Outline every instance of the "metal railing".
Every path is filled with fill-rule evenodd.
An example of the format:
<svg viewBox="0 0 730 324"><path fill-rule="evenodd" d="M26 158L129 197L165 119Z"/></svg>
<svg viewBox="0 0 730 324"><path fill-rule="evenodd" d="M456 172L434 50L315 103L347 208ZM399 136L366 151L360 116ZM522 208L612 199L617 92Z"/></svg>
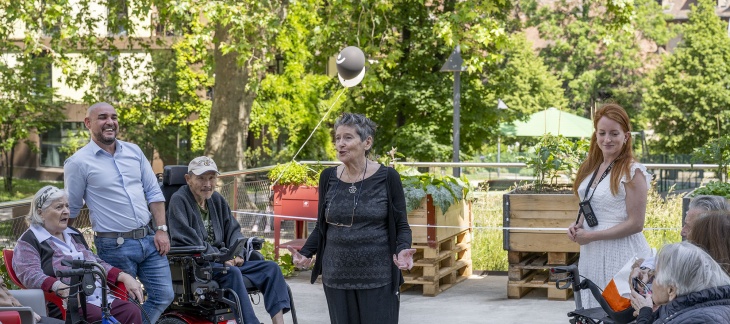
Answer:
<svg viewBox="0 0 730 324"><path fill-rule="evenodd" d="M235 216L241 225L243 234L247 236L259 236L267 238L273 238L273 214L271 182L266 175L274 166L268 166L222 173L219 177L218 191L228 201ZM705 177L713 173L705 170L718 168L713 164L659 164L652 163L644 165L656 175L657 189L665 192L672 184L680 188L691 187L697 187L711 178ZM20 236L27 228L25 221L31 199L0 203L0 211L11 214L4 220L0 221L0 246L12 247ZM412 167L427 168L432 172L440 172L444 174L451 174L450 168L457 167L473 169L481 168L486 169L495 168L516 168L520 169L528 167L523 163L429 162L398 162L398 164ZM84 209L74 223L75 227L83 231L88 241L93 242L88 214L88 210ZM282 240L294 238L294 220L282 220ZM304 164L330 166L339 165L340 161L300 161ZM472 170L466 174L478 172ZM481 180L488 181L490 177ZM529 180L530 176L524 179Z"/></svg>

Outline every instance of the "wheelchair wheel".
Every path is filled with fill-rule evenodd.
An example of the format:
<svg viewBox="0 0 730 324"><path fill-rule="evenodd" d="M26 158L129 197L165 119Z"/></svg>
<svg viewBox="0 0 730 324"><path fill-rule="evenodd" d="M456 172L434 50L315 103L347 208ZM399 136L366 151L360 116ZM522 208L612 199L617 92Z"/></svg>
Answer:
<svg viewBox="0 0 730 324"><path fill-rule="evenodd" d="M169 316L167 317L163 317L159 319L156 323L157 324L188 324L188 322L179 318L173 316Z"/></svg>

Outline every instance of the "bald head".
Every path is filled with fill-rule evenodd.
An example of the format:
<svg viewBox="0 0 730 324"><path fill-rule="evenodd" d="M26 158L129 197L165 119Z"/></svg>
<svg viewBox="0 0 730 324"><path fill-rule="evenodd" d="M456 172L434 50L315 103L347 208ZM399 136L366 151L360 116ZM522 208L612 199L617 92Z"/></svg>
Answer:
<svg viewBox="0 0 730 324"><path fill-rule="evenodd" d="M108 108L112 108L113 110L113 106L111 104L104 102L98 102L88 107L86 115L87 118L93 115L95 110L98 108L103 108L101 107Z"/></svg>
<svg viewBox="0 0 730 324"><path fill-rule="evenodd" d="M117 113L112 104L101 102L90 106L87 111L86 117L84 121L85 125L89 130L93 141L97 143L102 148L106 147L111 150L115 143L118 129Z"/></svg>

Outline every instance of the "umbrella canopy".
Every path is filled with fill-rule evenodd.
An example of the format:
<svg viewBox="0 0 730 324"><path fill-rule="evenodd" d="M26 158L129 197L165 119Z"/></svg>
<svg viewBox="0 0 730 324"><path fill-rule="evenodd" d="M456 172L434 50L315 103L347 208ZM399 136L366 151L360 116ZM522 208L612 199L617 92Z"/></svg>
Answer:
<svg viewBox="0 0 730 324"><path fill-rule="evenodd" d="M592 120L569 113L561 111L553 107L537 112L531 115L528 120L524 122L504 123L500 125L500 130L502 134L510 136L529 137L539 137L545 134L550 133L554 135L562 135L566 137L575 137L579 138L586 137L591 137L593 132L593 125Z"/></svg>

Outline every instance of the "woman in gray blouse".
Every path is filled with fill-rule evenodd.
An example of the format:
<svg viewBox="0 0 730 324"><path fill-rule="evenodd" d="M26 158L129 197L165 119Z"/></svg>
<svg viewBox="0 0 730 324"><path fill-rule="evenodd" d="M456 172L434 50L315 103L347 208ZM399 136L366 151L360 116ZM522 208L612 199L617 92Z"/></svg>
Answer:
<svg viewBox="0 0 730 324"><path fill-rule="evenodd" d="M314 263L311 280L312 284L321 274L328 306L331 323L397 323L399 312L399 287L404 282L400 271L412 268L415 249L411 249L411 231L407 221L404 193L398 172L367 158L372 147L376 124L361 114L344 113L335 123L335 143L338 159L344 164L323 170L319 183L319 204L317 225L299 253L290 247L296 267L305 268Z"/></svg>

